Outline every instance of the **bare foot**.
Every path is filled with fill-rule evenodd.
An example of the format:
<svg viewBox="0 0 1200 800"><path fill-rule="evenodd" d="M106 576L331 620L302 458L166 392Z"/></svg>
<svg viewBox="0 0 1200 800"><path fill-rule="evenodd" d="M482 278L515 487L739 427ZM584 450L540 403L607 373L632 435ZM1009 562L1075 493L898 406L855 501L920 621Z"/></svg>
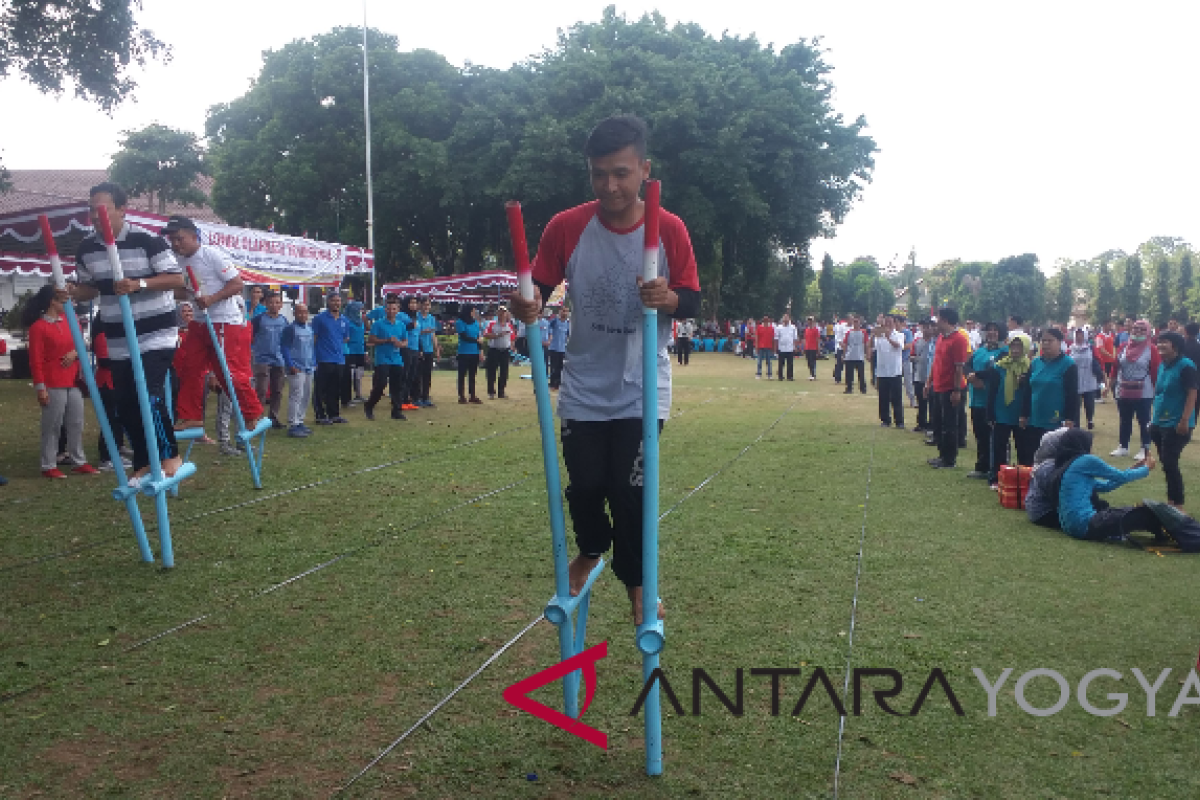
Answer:
<svg viewBox="0 0 1200 800"><path fill-rule="evenodd" d="M599 562L599 557L590 557L580 553L569 565L569 590L571 596L578 596L592 571Z"/></svg>
<svg viewBox="0 0 1200 800"><path fill-rule="evenodd" d="M181 457L177 456L176 457L162 461L161 466L165 477L172 477L182 465L183 461Z"/></svg>
<svg viewBox="0 0 1200 800"><path fill-rule="evenodd" d="M174 430L179 431L190 429L190 428L203 427L203 421L199 420L177 420L174 426Z"/></svg>
<svg viewBox="0 0 1200 800"><path fill-rule="evenodd" d="M634 622L635 626L640 626L643 621L643 616L642 587L627 587L627 593L631 602ZM665 620L664 607L660 599L658 603L658 620Z"/></svg>

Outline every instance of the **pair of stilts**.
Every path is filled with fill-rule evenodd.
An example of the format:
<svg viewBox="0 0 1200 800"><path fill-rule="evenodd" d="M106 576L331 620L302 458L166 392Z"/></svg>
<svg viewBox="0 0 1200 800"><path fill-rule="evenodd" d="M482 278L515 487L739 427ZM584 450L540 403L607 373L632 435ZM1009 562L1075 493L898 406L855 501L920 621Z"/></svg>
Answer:
<svg viewBox="0 0 1200 800"><path fill-rule="evenodd" d="M558 627L561 658L565 661L583 652L591 589L605 566L601 559L577 595L570 594L564 511L552 406L540 337L531 335L528 340L541 435L551 527L556 593L546 606L545 617ZM659 496L658 413L658 311L644 308L642 329L643 361L643 621L636 629L635 644L643 656L643 681L648 681L659 666L659 656L665 644L663 621L658 618L658 500ZM660 182L652 181L646 184L644 231L646 237L642 280L651 281L658 278ZM647 775L662 774L661 712L658 685L652 686L643 704ZM535 297L520 204L509 202L507 211L521 294L528 301ZM579 718L580 669L563 678L564 710L570 718ZM594 662L588 674L594 681ZM588 686L589 701L595 686Z"/></svg>

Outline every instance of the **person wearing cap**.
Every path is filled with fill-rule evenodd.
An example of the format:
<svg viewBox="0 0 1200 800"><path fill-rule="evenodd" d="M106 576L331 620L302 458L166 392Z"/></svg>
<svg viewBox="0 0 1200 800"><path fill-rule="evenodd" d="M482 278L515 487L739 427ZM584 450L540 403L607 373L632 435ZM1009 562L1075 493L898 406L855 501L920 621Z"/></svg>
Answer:
<svg viewBox="0 0 1200 800"><path fill-rule="evenodd" d="M243 283L237 268L222 250L201 243L199 230L194 222L187 217L175 215L160 232L167 238L185 274L189 268L197 281L193 302L198 310L207 313L224 355L240 410L247 427L252 427L262 414L262 405L252 385L251 349L251 331L245 320L242 297ZM206 374L212 373L224 391L229 392L212 339L203 321L193 319L188 323L186 336L179 353L178 366L180 385L177 401L178 415L177 430L203 426Z"/></svg>

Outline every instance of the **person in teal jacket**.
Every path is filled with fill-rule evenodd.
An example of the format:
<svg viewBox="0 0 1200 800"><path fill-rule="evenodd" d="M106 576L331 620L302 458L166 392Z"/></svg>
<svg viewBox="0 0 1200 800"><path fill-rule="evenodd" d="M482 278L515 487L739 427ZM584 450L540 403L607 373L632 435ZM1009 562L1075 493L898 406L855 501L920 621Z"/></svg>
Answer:
<svg viewBox="0 0 1200 800"><path fill-rule="evenodd" d="M988 369L998 359L1006 355L1008 351L999 341L1000 327L996 322L989 322L985 327L985 338L982 344L972 352L965 369L969 392L969 405L972 429L977 445L977 454L974 468L966 477L984 479L989 477L991 470L991 455L993 436L988 411L988 383L977 375Z"/></svg>
<svg viewBox="0 0 1200 800"><path fill-rule="evenodd" d="M1184 355L1185 340L1183 336L1174 332L1166 332L1159 335L1156 345L1162 360L1158 370L1150 429L1151 438L1156 448L1166 478L1168 502L1178 510L1183 510L1184 496L1184 485L1179 463L1182 450L1190 441L1196 422L1198 378L1196 364Z"/></svg>
<svg viewBox="0 0 1200 800"><path fill-rule="evenodd" d="M992 439L988 480L993 489L998 489L998 474L1000 466L1008 465L1010 460L1010 441L1015 444L1018 465L1032 466L1036 444L1031 445L1030 437L1020 425L1023 400L1022 387L1027 378L1031 363L1029 356L1031 340L1027 334L1020 332L1010 336L1007 345L1007 353L994 361L989 367L976 372L976 377L987 385L987 415L992 428Z"/></svg>
<svg viewBox="0 0 1200 800"><path fill-rule="evenodd" d="M1040 355L1031 362L1028 381L1023 391L1022 412L1020 424L1034 444L1034 451L1044 434L1060 427L1078 427L1079 419L1078 378L1076 364L1064 351L1064 335L1059 328L1048 328L1042 333Z"/></svg>

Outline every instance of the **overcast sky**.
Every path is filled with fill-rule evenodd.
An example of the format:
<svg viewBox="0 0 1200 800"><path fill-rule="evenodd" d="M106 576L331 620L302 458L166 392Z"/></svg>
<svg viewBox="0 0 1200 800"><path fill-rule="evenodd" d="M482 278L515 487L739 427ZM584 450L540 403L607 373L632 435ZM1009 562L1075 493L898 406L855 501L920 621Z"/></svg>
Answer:
<svg viewBox="0 0 1200 800"><path fill-rule="evenodd" d="M884 265L915 247L920 265L945 259L994 260L1009 254L1036 252L1046 268L1062 257L1086 258L1111 248L1132 249L1152 235L1174 235L1200 245L1200 183L1197 31L1200 27L1199 2L1011 2L1000 4L921 2L788 3L759 1L665 0L615 4L629 18L657 8L670 22L697 22L711 34L753 35L779 48L800 38L823 37L839 110L848 120L863 114L879 147L874 180L834 239L814 242L815 256L828 252L839 262L870 253ZM122 132L156 122L202 133L206 108L243 94L260 67L262 51L342 25L361 25L363 8L353 0L210 0L200 5L144 0L143 23L175 48L173 61L137 72L140 89L110 118L79 100L47 98L13 78L0 84L0 104L7 118L0 132L0 157L8 168L105 168ZM597 21L608 2L529 0L518 3L368 1L369 24L398 36L402 49L429 48L459 65L467 61L501 69L555 44L557 31L579 21Z"/></svg>

